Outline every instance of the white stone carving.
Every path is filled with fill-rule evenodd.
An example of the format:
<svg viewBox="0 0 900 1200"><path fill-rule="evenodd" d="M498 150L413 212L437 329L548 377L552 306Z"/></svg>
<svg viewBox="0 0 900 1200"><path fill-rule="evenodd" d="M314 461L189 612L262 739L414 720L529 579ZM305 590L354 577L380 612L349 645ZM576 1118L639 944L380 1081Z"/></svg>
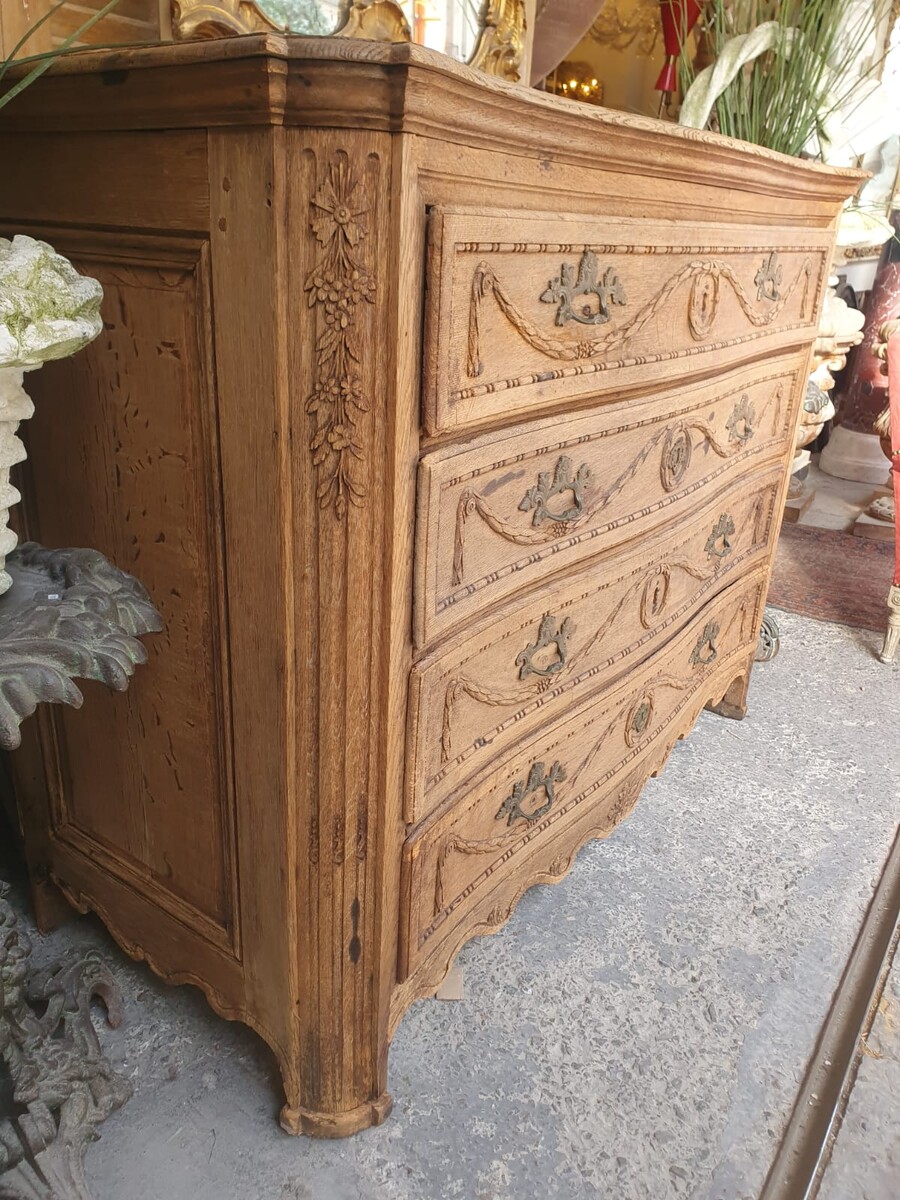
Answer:
<svg viewBox="0 0 900 1200"><path fill-rule="evenodd" d="M99 334L102 326L99 310L103 292L98 281L78 273L70 262L45 243L26 236L17 236L11 241L0 237L0 595L12 585L10 577L3 568L6 556L16 546L17 537L8 527L8 511L21 497L10 481L10 467L26 458L25 446L16 435L19 423L33 415L34 407L23 386L25 371L37 369L45 362L74 354Z"/></svg>
<svg viewBox="0 0 900 1200"><path fill-rule="evenodd" d="M834 292L836 278L832 277L826 296L813 350L813 370L810 376L810 383L816 386L810 392L818 391L819 402L809 391L801 410L796 445L798 450L815 440L828 420L835 416L835 408L827 395L835 386L833 373L844 368L849 350L863 341L864 312L851 308Z"/></svg>

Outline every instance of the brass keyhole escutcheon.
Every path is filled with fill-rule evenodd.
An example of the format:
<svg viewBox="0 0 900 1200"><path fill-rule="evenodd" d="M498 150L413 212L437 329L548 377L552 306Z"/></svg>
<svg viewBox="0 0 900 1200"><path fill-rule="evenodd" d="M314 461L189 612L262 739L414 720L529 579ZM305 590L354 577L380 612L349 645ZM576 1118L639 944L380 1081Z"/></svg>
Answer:
<svg viewBox="0 0 900 1200"><path fill-rule="evenodd" d="M547 614L542 620L539 627L537 639L520 651L515 660L515 664L519 669L519 680L524 680L533 674L547 679L558 673L566 664L568 639L573 631L572 619L567 617L560 622L551 614ZM552 645L556 656L550 663L542 659L536 662L535 658Z"/></svg>
<svg viewBox="0 0 900 1200"><path fill-rule="evenodd" d="M695 278L690 295L688 314L689 325L692 336L696 341L701 341L709 334L715 321L718 309L719 295L719 276L709 271L705 271Z"/></svg>
<svg viewBox="0 0 900 1200"><path fill-rule="evenodd" d="M667 492L674 490L684 478L690 465L693 448L689 431L683 425L678 425L669 431L664 443L661 464L661 482Z"/></svg>
<svg viewBox="0 0 900 1200"><path fill-rule="evenodd" d="M630 747L635 745L642 739L650 724L654 708L654 702L651 695L645 695L635 702L626 718L625 737L626 742Z"/></svg>
<svg viewBox="0 0 900 1200"><path fill-rule="evenodd" d="M655 625L665 608L668 598L670 583L670 570L668 566L663 565L656 568L654 572L647 578L641 598L640 613L641 622L645 629L650 629Z"/></svg>
<svg viewBox="0 0 900 1200"><path fill-rule="evenodd" d="M510 826L519 818L531 824L543 817L551 808L555 800L555 785L565 780L566 772L557 760L547 773L543 762L533 762L526 780L515 783L511 793L505 800L495 815L495 819L500 820L505 818ZM542 792L546 795L544 801L533 808L524 808L528 798Z"/></svg>

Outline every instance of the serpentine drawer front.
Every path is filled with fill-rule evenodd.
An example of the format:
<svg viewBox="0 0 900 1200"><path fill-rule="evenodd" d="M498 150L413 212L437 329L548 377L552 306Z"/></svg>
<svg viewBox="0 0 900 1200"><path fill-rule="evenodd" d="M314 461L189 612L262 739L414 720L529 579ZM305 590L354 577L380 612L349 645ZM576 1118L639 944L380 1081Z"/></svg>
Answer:
<svg viewBox="0 0 900 1200"><path fill-rule="evenodd" d="M558 879L588 836L608 834L705 704L742 717L837 220L863 177L645 118L579 105L470 70L422 47L364 40L253 35L65 56L0 113L0 228L48 241L103 284L103 338L35 377L24 485L29 536L48 545L93 545L142 579L166 623L126 698L110 692L79 711L55 706L25 726L13 767L19 819L40 912L57 920L63 900L97 912L124 948L172 983L196 983L219 1014L246 1022L273 1048L284 1085L283 1128L320 1136L344 1136L386 1119L388 1040L412 1001L434 993L464 938L497 926L530 883Z"/></svg>
<svg viewBox="0 0 900 1200"><path fill-rule="evenodd" d="M717 597L666 648L608 690L518 744L477 781L463 786L449 803L411 835L403 852L406 971L413 971L425 955L437 954L449 962L459 945L479 926L494 926L503 920L522 891L542 877L563 874L580 843L575 829L584 814L596 827L599 809L608 809L608 832L630 808L644 779L662 764L681 728L680 719L693 719L708 698L732 679L735 665L756 637L768 580L758 570Z"/></svg>
<svg viewBox="0 0 900 1200"><path fill-rule="evenodd" d="M416 823L434 809L461 781L494 762L512 740L522 738L531 728L545 725L617 676L671 635L698 608L739 575L755 567L766 554L781 480L780 469L768 471L719 491L675 529L665 529L625 554L604 555L535 589L522 599L414 665L410 690L407 819Z"/></svg>
<svg viewBox="0 0 900 1200"><path fill-rule="evenodd" d="M798 382L809 355L803 354L742 368L716 379L644 400L607 405L561 419L548 418L426 454L420 464L415 629L418 646L428 645L499 600L516 594L551 571L562 571L598 551L647 534L656 527L677 522L711 485L719 486L785 448Z"/></svg>
<svg viewBox="0 0 900 1200"><path fill-rule="evenodd" d="M830 254L830 236L792 229L629 219L541 218L529 213L495 214L449 210L433 211L429 225L429 302L426 331L425 418L429 433L450 431L510 413L519 416L552 403L650 385L707 369L707 359L718 367L805 343L813 336Z"/></svg>

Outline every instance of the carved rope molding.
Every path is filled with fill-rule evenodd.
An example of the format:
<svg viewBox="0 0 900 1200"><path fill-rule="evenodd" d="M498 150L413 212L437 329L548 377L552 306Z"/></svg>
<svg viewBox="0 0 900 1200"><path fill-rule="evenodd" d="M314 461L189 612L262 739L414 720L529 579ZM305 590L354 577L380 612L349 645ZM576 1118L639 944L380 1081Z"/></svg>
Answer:
<svg viewBox="0 0 900 1200"><path fill-rule="evenodd" d="M704 286L705 301L692 290L689 306L689 323L694 340L704 340L714 324L719 298L719 283L722 279L730 285L747 320L756 328L766 328L774 322L789 302L802 281L804 285L800 315L806 321L813 267L812 257L807 255L790 285L773 300L765 300L762 307L753 300L731 266L719 260L695 260L680 268L638 312L622 326L595 337L575 341L558 339L545 333L520 311L491 266L485 261L479 262L474 271L471 290L466 368L469 378L477 378L485 371L481 353L481 307L487 297L492 296L505 317L522 339L544 356L560 361L579 361L603 355L634 337L662 309L679 286L690 280L701 281ZM601 246L584 248L596 254L622 254L639 252L639 247ZM667 248L668 254L680 248Z"/></svg>
<svg viewBox="0 0 900 1200"><path fill-rule="evenodd" d="M358 428L359 415L369 412L369 401L363 394L356 327L362 303L374 304L376 283L362 255L362 245L368 233L369 200L363 183L353 175L347 155L342 153L328 166L325 179L311 202L310 228L323 251L303 286L324 327L315 343L315 386L305 405L316 426L310 444L313 464L318 470L317 500L321 509L331 507L339 521L346 515L348 503L361 508L366 496L366 488L359 480L356 464L365 460Z"/></svg>
<svg viewBox="0 0 900 1200"><path fill-rule="evenodd" d="M668 573L679 568L702 583L710 582L719 572L719 565L703 570L696 567L686 558L672 558L641 575L628 589L605 619L595 630L576 653L559 663L558 670L550 676L540 676L516 689L507 691L484 687L468 676L457 676L448 683L445 694L442 729L441 762L448 762L452 754L452 728L455 706L464 695L483 705L495 707L525 703L548 692L552 686L554 695L564 690L562 686L564 680L570 680L569 687L576 685L600 668L594 669L583 676L577 676L576 671L594 648L611 630L630 601L639 593L643 596L649 584L663 571ZM651 628L641 618L645 629ZM693 595L688 604L694 601Z"/></svg>
<svg viewBox="0 0 900 1200"><path fill-rule="evenodd" d="M577 514L562 521L552 520L544 521L537 527L532 523L525 527L516 526L493 511L487 498L473 489L463 490L458 502L455 528L452 585L460 588L465 576L465 539L467 522L477 515L495 533L506 541L519 545L545 545L591 522L634 477L660 443L664 443L660 471L661 482L665 491L671 493L685 476L692 454L691 434L698 433L704 445L722 459L736 458L745 450L747 441L758 431L753 427L747 439L733 437L729 425L729 442L720 441L709 422L698 418L688 418L655 433L609 486L597 492L592 501L583 502ZM774 401L779 406L784 394L783 384L779 382L765 405L761 417Z"/></svg>
<svg viewBox="0 0 900 1200"><path fill-rule="evenodd" d="M515 825L500 835L489 838L469 839L453 833L447 836L437 857L434 900L434 921L422 934L422 943L430 937L444 918L450 914L460 898L446 904L444 898L444 874L447 862L452 854L477 855L488 853L505 853L525 844L580 803L589 793L595 790L598 784L558 807L550 806L539 821L523 826ZM569 790L573 789L583 772L587 769L616 727L631 710L640 698L657 687L669 687L684 691L690 688L693 681L670 675L660 675L632 693L618 708L590 749L568 779ZM610 776L624 764L627 760L617 763Z"/></svg>

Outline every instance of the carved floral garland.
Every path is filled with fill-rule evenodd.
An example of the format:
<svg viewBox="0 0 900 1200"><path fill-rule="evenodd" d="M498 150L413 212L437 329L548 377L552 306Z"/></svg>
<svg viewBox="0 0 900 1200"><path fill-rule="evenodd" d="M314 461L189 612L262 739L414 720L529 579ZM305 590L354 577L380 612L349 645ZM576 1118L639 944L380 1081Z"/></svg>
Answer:
<svg viewBox="0 0 900 1200"><path fill-rule="evenodd" d="M343 519L349 503L361 507L367 491L355 476L355 460L365 460L357 428L358 415L369 411L369 403L363 395L359 368L360 356L355 330L360 302L374 302L375 285L357 250L367 233L365 215L369 211L364 186L353 177L345 155L329 166L327 178L311 202L312 212L310 224L315 237L324 250L305 282L310 307L318 306L326 326L316 341L316 384L306 403L306 410L316 420L316 430L310 442L314 465L320 470L316 494L321 509L333 505L337 519Z"/></svg>

